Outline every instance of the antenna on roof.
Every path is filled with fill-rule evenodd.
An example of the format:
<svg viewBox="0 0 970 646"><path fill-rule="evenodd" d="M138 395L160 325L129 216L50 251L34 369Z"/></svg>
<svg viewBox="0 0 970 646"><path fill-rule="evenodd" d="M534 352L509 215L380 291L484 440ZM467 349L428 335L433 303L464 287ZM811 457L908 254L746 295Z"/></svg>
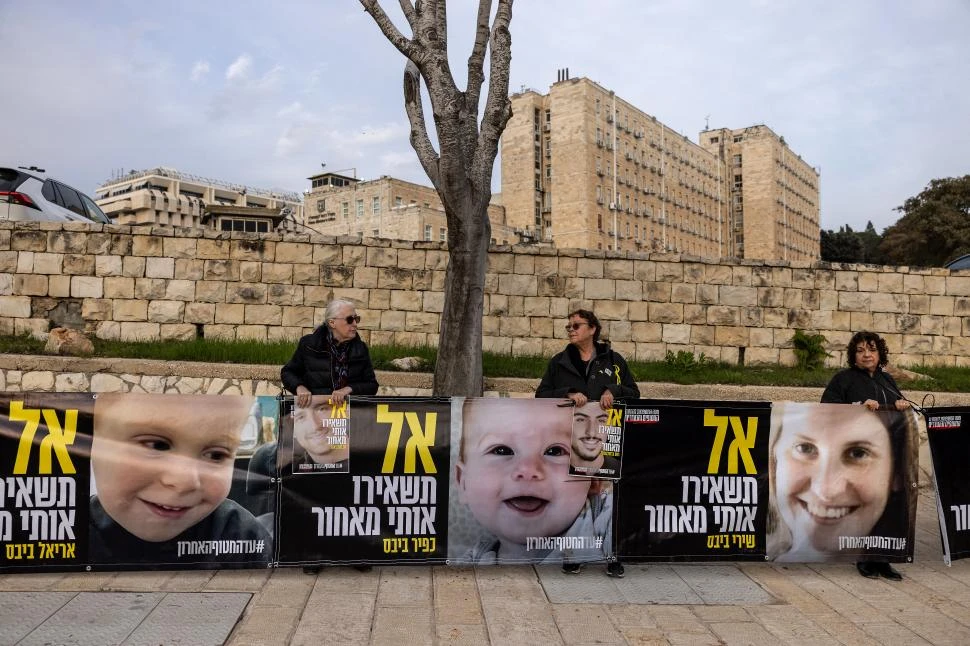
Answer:
<svg viewBox="0 0 970 646"><path fill-rule="evenodd" d="M705 116L705 131L709 130L709 124L710 114L709 114Z"/></svg>

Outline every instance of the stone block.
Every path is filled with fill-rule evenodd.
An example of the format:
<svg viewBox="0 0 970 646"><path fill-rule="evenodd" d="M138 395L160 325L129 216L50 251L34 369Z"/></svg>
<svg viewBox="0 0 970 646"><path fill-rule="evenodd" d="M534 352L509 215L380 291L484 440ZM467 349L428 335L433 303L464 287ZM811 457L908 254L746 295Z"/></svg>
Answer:
<svg viewBox="0 0 970 646"><path fill-rule="evenodd" d="M262 281L268 283L293 284L293 265L278 263L262 263Z"/></svg>
<svg viewBox="0 0 970 646"><path fill-rule="evenodd" d="M10 250L15 251L23 251L44 252L48 251L48 237L46 233L42 231L19 229L11 232L10 239Z"/></svg>
<svg viewBox="0 0 970 646"><path fill-rule="evenodd" d="M147 315L148 301L144 300L124 299L114 299L112 302L113 316L114 320L119 322L140 321L147 321Z"/></svg>
<svg viewBox="0 0 970 646"><path fill-rule="evenodd" d="M149 302L147 310L147 314L149 322L162 323L180 323L183 321L184 303L179 301L171 301L158 300Z"/></svg>
<svg viewBox="0 0 970 646"><path fill-rule="evenodd" d="M382 267L377 270L377 286L381 288L390 289L408 290L413 288L413 270L403 269L394 266L390 267Z"/></svg>
<svg viewBox="0 0 970 646"><path fill-rule="evenodd" d="M28 318L31 314L31 299L27 296L0 296L0 317L21 318Z"/></svg>
<svg viewBox="0 0 970 646"><path fill-rule="evenodd" d="M243 282L255 283L256 282L262 282L262 268L264 263L256 261L239 261L239 280Z"/></svg>
<svg viewBox="0 0 970 646"><path fill-rule="evenodd" d="M870 300L870 310L873 312L906 312L908 309L908 296L901 294L895 294L873 293Z"/></svg>
<svg viewBox="0 0 970 646"><path fill-rule="evenodd" d="M253 239L236 239L230 240L230 259L245 261L274 262L275 258L276 242L253 236ZM237 337L239 333L237 330Z"/></svg>
<svg viewBox="0 0 970 646"><path fill-rule="evenodd" d="M172 300L190 301L195 300L195 281L183 280L168 280L165 286L165 300Z"/></svg>
<svg viewBox="0 0 970 646"><path fill-rule="evenodd" d="M684 304L684 322L687 323L697 325L704 325L707 321L707 312L709 305Z"/></svg>
<svg viewBox="0 0 970 646"><path fill-rule="evenodd" d="M280 242L276 244L275 255L275 263L288 263L292 264L299 263L305 263L313 257L314 245L306 243L286 242Z"/></svg>
<svg viewBox="0 0 970 646"><path fill-rule="evenodd" d="M351 267L339 266L325 266L321 268L321 284L330 287L349 287L353 285L354 274L355 270Z"/></svg>
<svg viewBox="0 0 970 646"><path fill-rule="evenodd" d="M232 283L227 286L227 291L226 302L231 303L260 304L266 303L266 298L267 286L260 284Z"/></svg>
<svg viewBox="0 0 970 646"><path fill-rule="evenodd" d="M406 290L391 290L390 295L390 303L392 309L406 311L421 311L422 301L422 295L418 292Z"/></svg>
<svg viewBox="0 0 970 646"><path fill-rule="evenodd" d="M281 306L275 305L259 305L247 304L245 306L244 323L251 325L272 325L277 326L282 324L282 310Z"/></svg>
<svg viewBox="0 0 970 646"><path fill-rule="evenodd" d="M95 257L88 255L78 255L66 254L63 259L62 268L63 273L69 275L78 275L89 276L94 274L95 262Z"/></svg>
<svg viewBox="0 0 970 646"><path fill-rule="evenodd" d="M103 321L112 320L113 314L112 301L109 299L84 299L82 303L81 312L81 316L86 321Z"/></svg>
<svg viewBox="0 0 970 646"><path fill-rule="evenodd" d="M745 286L738 286L723 286L719 287L719 303L722 305L747 306L754 306L758 304L758 292L757 288Z"/></svg>
<svg viewBox="0 0 970 646"><path fill-rule="evenodd" d="M232 325L243 324L245 316L245 305L241 304L215 303L215 324ZM206 331L208 336L209 329L207 326Z"/></svg>
<svg viewBox="0 0 970 646"><path fill-rule="evenodd" d="M206 260L204 264L203 277L206 280L213 280L236 281L240 280L240 262L232 260Z"/></svg>
<svg viewBox="0 0 970 646"><path fill-rule="evenodd" d="M846 292L838 292L838 309L845 311L870 311L872 294L868 293Z"/></svg>
<svg viewBox="0 0 970 646"><path fill-rule="evenodd" d="M127 257L123 257L122 266L122 276L131 277L135 278L144 277L146 264L146 258L140 257L129 256Z"/></svg>
<svg viewBox="0 0 970 646"><path fill-rule="evenodd" d="M320 275L319 268L315 265L307 263L297 263L292 266L292 283L299 285L308 285L319 284L319 279Z"/></svg>
<svg viewBox="0 0 970 646"><path fill-rule="evenodd" d="M747 329L742 327L734 326L716 326L715 331L715 343L720 346L745 347L749 346Z"/></svg>
<svg viewBox="0 0 970 646"><path fill-rule="evenodd" d="M205 238L196 240L196 257L205 260L229 260L230 243L228 239L212 239Z"/></svg>
<svg viewBox="0 0 970 646"><path fill-rule="evenodd" d="M178 324L160 324L159 334L160 340L190 341L197 338L197 327L193 324L182 323Z"/></svg>
<svg viewBox="0 0 970 646"><path fill-rule="evenodd" d="M707 310L707 323L711 325L738 325L740 321L740 308L736 307L720 306L709 306Z"/></svg>
<svg viewBox="0 0 970 646"><path fill-rule="evenodd" d="M71 276L71 296L78 298L102 298L104 294L103 287L103 279L91 276Z"/></svg>
<svg viewBox="0 0 970 646"><path fill-rule="evenodd" d="M398 259L398 250L394 248L376 247L368 247L366 251L366 265L370 267L397 267Z"/></svg>
<svg viewBox="0 0 970 646"><path fill-rule="evenodd" d="M692 326L685 324L662 324L662 339L665 343L688 344L690 340Z"/></svg>
<svg viewBox="0 0 970 646"><path fill-rule="evenodd" d="M215 322L215 315L216 305L212 303L191 302L193 303L185 303L183 319L185 323L200 324L212 323Z"/></svg>
<svg viewBox="0 0 970 646"><path fill-rule="evenodd" d="M121 322L120 338L125 341L141 342L146 341L153 341L160 338L159 331L159 324L155 323L139 322Z"/></svg>
<svg viewBox="0 0 970 646"><path fill-rule="evenodd" d="M607 279L586 278L585 283L584 298L591 300L612 300L616 298L615 280Z"/></svg>
<svg viewBox="0 0 970 646"><path fill-rule="evenodd" d="M683 323L683 305L670 303L649 303L649 320L659 323Z"/></svg>
<svg viewBox="0 0 970 646"><path fill-rule="evenodd" d="M204 261L197 259L176 259L174 273L174 278L181 280L202 280L204 272Z"/></svg>
<svg viewBox="0 0 970 646"><path fill-rule="evenodd" d="M576 277L583 278L604 278L604 259L598 258L577 258Z"/></svg>
<svg viewBox="0 0 970 646"><path fill-rule="evenodd" d="M930 296L930 314L942 316L952 316L955 312L955 298L951 296Z"/></svg>
<svg viewBox="0 0 970 646"><path fill-rule="evenodd" d="M164 251L163 238L149 235L135 235L132 239L132 255L136 256L153 257L160 257L164 255Z"/></svg>
<svg viewBox="0 0 970 646"><path fill-rule="evenodd" d="M504 294L522 296L538 296L538 277L513 274L504 274L499 277L499 284L498 291Z"/></svg>
<svg viewBox="0 0 970 646"><path fill-rule="evenodd" d="M63 259L63 255L54 253L37 253L25 252L21 255L33 255L32 273L37 274L50 274L57 275L62 273ZM120 265L120 257L112 257L119 258L119 267ZM2 252L6 254L11 252Z"/></svg>
<svg viewBox="0 0 970 646"><path fill-rule="evenodd" d="M301 286L278 284L268 284L267 289L266 303L275 305L296 306L304 305L304 288Z"/></svg>
<svg viewBox="0 0 970 646"><path fill-rule="evenodd" d="M152 300L165 298L167 286L167 281L162 279L135 278L135 297L141 299Z"/></svg>
<svg viewBox="0 0 970 646"><path fill-rule="evenodd" d="M656 280L656 263L652 261L640 260L634 260L634 279L646 282L650 282ZM560 273L563 274L569 273L567 271L561 268ZM562 258L560 262L560 267L562 267Z"/></svg>
<svg viewBox="0 0 970 646"><path fill-rule="evenodd" d="M19 295L28 296L48 296L48 275L26 274L15 274L13 282L13 292Z"/></svg>
<svg viewBox="0 0 970 646"><path fill-rule="evenodd" d="M197 244L203 240L185 237L169 237L163 239L163 252L164 256L175 259L193 259L198 257L197 250Z"/></svg>
<svg viewBox="0 0 970 646"><path fill-rule="evenodd" d="M603 277L608 279L621 280L633 280L634 276L634 261L623 259L606 259L604 262L604 272Z"/></svg>
<svg viewBox="0 0 970 646"><path fill-rule="evenodd" d="M145 276L149 278L170 279L174 278L174 259L162 257L150 257L146 259Z"/></svg>
<svg viewBox="0 0 970 646"><path fill-rule="evenodd" d="M525 316L534 317L548 317L550 314L550 299L547 297L525 297L523 307Z"/></svg>
<svg viewBox="0 0 970 646"><path fill-rule="evenodd" d="M50 276L48 282L48 296L55 298L70 297L70 284L72 276Z"/></svg>

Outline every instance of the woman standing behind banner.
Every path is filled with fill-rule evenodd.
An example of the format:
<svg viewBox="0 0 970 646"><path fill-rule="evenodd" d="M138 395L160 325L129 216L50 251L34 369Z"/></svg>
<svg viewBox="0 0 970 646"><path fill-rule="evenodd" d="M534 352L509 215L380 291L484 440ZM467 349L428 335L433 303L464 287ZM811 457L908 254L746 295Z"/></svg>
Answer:
<svg viewBox="0 0 970 646"><path fill-rule="evenodd" d="M566 329L570 344L551 359L535 394L536 398L568 398L578 407L583 407L589 401L597 401L603 410L609 410L617 398L639 398L640 394L638 387L623 357L612 349L607 341L600 341L601 325L595 314L590 310L578 309L569 314ZM608 562L607 575L619 578L624 576L624 568L618 559ZM563 572L578 573L582 567L580 563L563 563Z"/></svg>
<svg viewBox="0 0 970 646"><path fill-rule="evenodd" d="M282 368L281 377L284 388L296 396L296 404L304 409L310 405L311 395L330 395L331 402L339 405L350 395L376 395L378 385L367 347L357 334L357 325L361 322L354 304L349 300L334 299L326 306L324 323L312 333L301 338L293 356Z"/></svg>
<svg viewBox="0 0 970 646"><path fill-rule="evenodd" d="M893 379L884 369L888 362L888 348L886 342L875 332L861 331L854 334L847 345L846 354L849 367L836 374L826 387L821 398L821 403L836 403L861 404L870 410L887 409L904 410L910 408L910 403L903 395ZM881 577L894 581L902 580L902 575L887 562L859 561L856 565L860 575L869 578Z"/></svg>
<svg viewBox="0 0 970 646"><path fill-rule="evenodd" d="M330 402L340 405L352 394L364 396L377 394L378 385L368 349L357 333L357 326L361 320L352 301L335 298L326 305L324 323L312 333L301 338L292 358L281 369L281 380L286 390L295 395L296 406L305 409L310 407L312 395L329 395ZM321 566L304 566L304 573L320 572ZM370 570L370 566L355 566L362 571Z"/></svg>

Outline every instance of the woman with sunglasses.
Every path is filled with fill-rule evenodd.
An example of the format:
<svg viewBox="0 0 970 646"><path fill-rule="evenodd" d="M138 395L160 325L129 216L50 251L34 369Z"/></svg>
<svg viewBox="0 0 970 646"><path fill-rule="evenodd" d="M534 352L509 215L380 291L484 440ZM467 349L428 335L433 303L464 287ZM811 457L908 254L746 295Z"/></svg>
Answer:
<svg viewBox="0 0 970 646"><path fill-rule="evenodd" d="M312 395L329 395L332 403L341 404L350 395L376 395L378 385L367 347L357 334L357 327L360 321L353 302L341 299L334 299L326 306L324 323L312 333L301 338L293 356L282 368L281 377L284 388L296 396L296 403L301 409L309 406Z"/></svg>
<svg viewBox="0 0 970 646"><path fill-rule="evenodd" d="M569 314L566 330L570 345L551 359L535 394L536 398L566 398L572 401L576 407L584 407L589 401L597 402L602 410L612 409L614 401L621 398L640 398L639 389L627 364L621 355L612 349L607 341L600 341L601 325L595 314L591 310L578 309ZM607 566L607 575L616 578L624 577L624 567L618 559L609 559ZM562 568L564 573L575 574L580 572L582 564L564 561Z"/></svg>
<svg viewBox="0 0 970 646"><path fill-rule="evenodd" d="M578 309L569 315L566 329L570 345L551 359L535 394L538 398L570 398L578 408L584 406L589 401L598 401L603 410L609 410L617 398L638 398L640 394L638 387L623 357L611 348L608 342L600 340L601 324L591 310Z"/></svg>

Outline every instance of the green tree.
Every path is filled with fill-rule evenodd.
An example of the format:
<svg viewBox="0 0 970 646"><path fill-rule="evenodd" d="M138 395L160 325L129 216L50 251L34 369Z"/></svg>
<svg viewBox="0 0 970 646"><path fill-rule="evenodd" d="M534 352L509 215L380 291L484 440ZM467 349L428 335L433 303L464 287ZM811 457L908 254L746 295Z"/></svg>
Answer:
<svg viewBox="0 0 970 646"><path fill-rule="evenodd" d="M820 233L820 250L821 260L831 262L863 262L863 243L849 225L845 225L836 232L823 230Z"/></svg>
<svg viewBox="0 0 970 646"><path fill-rule="evenodd" d="M880 249L892 264L926 266L942 266L948 261L960 255L970 252L970 175L931 180L929 184L919 195L909 198L897 210L904 215L894 224L885 230Z"/></svg>

